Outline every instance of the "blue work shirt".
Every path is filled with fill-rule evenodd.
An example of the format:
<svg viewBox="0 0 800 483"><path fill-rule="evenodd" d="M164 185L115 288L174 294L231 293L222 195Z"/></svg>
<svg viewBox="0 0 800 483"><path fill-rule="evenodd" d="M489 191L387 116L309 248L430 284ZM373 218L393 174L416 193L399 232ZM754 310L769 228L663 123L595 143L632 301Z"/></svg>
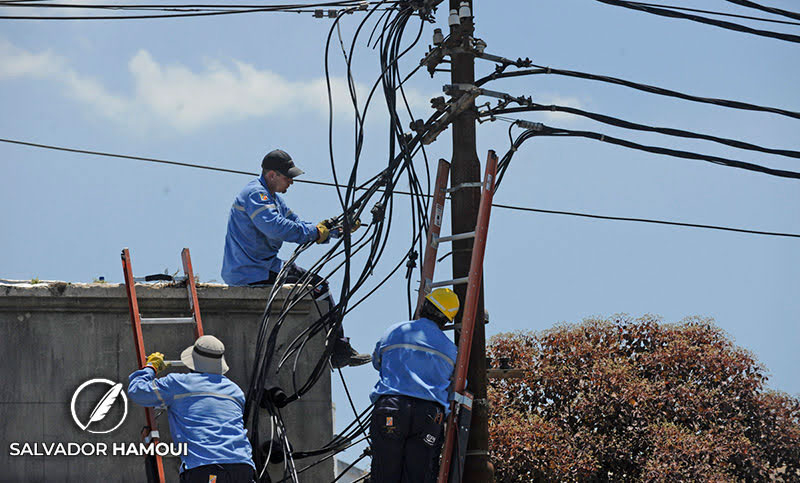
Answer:
<svg viewBox="0 0 800 483"><path fill-rule="evenodd" d="M154 369L146 367L129 375L128 394L131 400L142 406L166 408L173 441L177 443L188 443L188 456L182 456L181 472L200 466L214 464L248 464L256 468L252 460L252 451L243 422L243 415L245 400L242 390L225 376L207 373L175 373L156 379Z"/></svg>
<svg viewBox="0 0 800 483"><path fill-rule="evenodd" d="M317 240L319 233L315 224L302 221L298 216L291 211L279 195L268 190L266 181L262 175L248 183L237 196L230 210L225 241L224 254L221 276L228 285L240 286L269 279L270 272L280 272L283 263L277 256L282 244L286 241L300 244Z"/></svg>
<svg viewBox="0 0 800 483"><path fill-rule="evenodd" d="M445 412L449 414L450 387L457 356L457 347L441 330L436 323L426 318L398 323L388 328L376 345L372 358L373 365L380 373L378 381L369 396L373 403L382 395L403 395L436 402L445 407Z"/></svg>

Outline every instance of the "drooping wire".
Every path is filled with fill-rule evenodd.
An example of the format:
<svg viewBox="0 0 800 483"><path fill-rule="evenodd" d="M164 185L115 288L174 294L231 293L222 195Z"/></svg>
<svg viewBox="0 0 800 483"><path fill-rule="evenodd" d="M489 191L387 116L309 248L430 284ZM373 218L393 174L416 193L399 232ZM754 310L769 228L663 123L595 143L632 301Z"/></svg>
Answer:
<svg viewBox="0 0 800 483"><path fill-rule="evenodd" d="M350 13L358 10L358 2L353 0L345 0L336 2L327 2L312 4L303 4L264 6L241 6L233 7L227 6L223 9L216 9L208 11L202 11L203 5L192 5L193 11L177 11L181 13L156 14L150 15L112 15L54 16L40 16L4 15L0 16L0 20L133 20L179 18L184 17L201 17L258 13L280 12L291 13L305 13L312 12L320 7L354 7ZM149 5L145 8L134 6L93 5L69 4L23 3L5 4L0 1L0 7L4 6L16 8L74 8L124 10L131 10L144 9L150 11L158 10L173 11L178 7L169 7L153 5Z"/></svg>
<svg viewBox="0 0 800 483"><path fill-rule="evenodd" d="M681 12L675 10L652 7L636 3L623 0L594 0L598 2L614 6L637 10L660 16L683 19L727 29L760 36L796 43L800 43L800 36L796 35L779 32L757 29L734 23Z"/></svg>
<svg viewBox="0 0 800 483"><path fill-rule="evenodd" d="M618 127L635 130L658 133L673 136L694 139L707 140L741 149L795 158L800 158L800 151L765 147L741 141L674 128L658 127L636 123L605 115L567 106L553 105L544 105L531 102L528 106L508 107L490 110L490 115L515 113L531 111L558 112L573 114Z"/></svg>
<svg viewBox="0 0 800 483"><path fill-rule="evenodd" d="M724 16L736 18L788 25L800 26L800 22L796 22L759 17L750 16L716 11L705 10L671 5L667 5L639 2L631 2L631 3L645 6L665 8L673 10L678 10L709 14L719 16Z"/></svg>
<svg viewBox="0 0 800 483"><path fill-rule="evenodd" d="M748 0L727 0L728 2L751 8L790 18L796 19L800 19L800 13L762 5Z"/></svg>
<svg viewBox="0 0 800 483"><path fill-rule="evenodd" d="M339 300L330 311L295 338L285 350L277 365L278 369L294 353L295 362L311 337L325 330L325 348L311 374L305 377L304 382L297 382L293 372L293 394L287 397L286 402L294 401L311 388L321 375L333 350L335 332L342 322L344 315L355 307L348 307L348 301L366 282L373 273L388 244L394 211L394 189L401 176L409 176L412 196L419 196L419 184L413 173L411 159L419 149L422 133L408 139L399 128L399 117L395 109L396 83L399 79L397 62L419 39L419 34L409 47L401 51L400 44L404 28L414 11L408 5L393 8L393 14L380 16L384 26L377 40L381 54L381 75L371 91L363 108L359 108L350 67L354 55L344 55L348 68L348 85L356 114L356 150L350 178L343 195L339 192L343 213L334 219L342 224L343 237L335 243L324 257L304 274L286 296L277 318L271 317L271 309L280 286L286 279L286 269L308 245L299 247L278 276L262 318L257 345L257 358L247 398L246 416L253 429L254 447L258 447L257 411L253 411L273 370L273 356L278 334L289 311L320 282L311 282L323 266L341 255L344 260L333 271L341 270L342 279ZM390 112L390 142L387 166L373 181L365 193L357 196L356 178L363 139L364 118L373 94L380 83L383 87L384 97ZM365 211L367 200L379 193L381 209L376 212L373 207L373 219L363 243L356 248L350 236L350 225ZM352 274L352 255L365 248L365 259L359 274ZM331 27L326 45L326 76L330 96L330 71L327 64L330 42L335 27L339 32L338 23ZM331 169L335 173L336 167L332 144L332 131L329 127ZM370 11L357 30L357 34L373 12ZM413 234L412 243L418 242L418 234ZM339 184L338 175L334 174L335 184ZM329 97L329 110L334 110ZM397 144L401 152L394 152Z"/></svg>
<svg viewBox="0 0 800 483"><path fill-rule="evenodd" d="M669 156L700 161L767 174L773 176L794 179L800 179L800 172L775 169L751 163L715 156L656 146L649 146L591 131L572 130L548 126L541 124L535 129L529 129L524 134L529 137L540 136L582 137L633 149Z"/></svg>
<svg viewBox="0 0 800 483"><path fill-rule="evenodd" d="M594 214L590 213L539 209L539 208L505 204L493 203L492 207L518 211L601 219L616 221L624 221L657 224L682 227L707 229L740 233L781 237L800 237L800 234L729 227L717 225L688 223L674 221L643 218L636 218ZM171 165L182 166L219 172L250 175L254 176L258 173L252 172L240 171L217 167L151 158L63 147L23 141L0 138L1 142L52 150L125 159ZM295 182L334 187L334 183L296 179ZM395 190L393 194L408 195L413 195L409 192ZM360 186L358 190L368 190L366 186ZM424 194L422 195L428 198L432 195Z"/></svg>
<svg viewBox="0 0 800 483"><path fill-rule="evenodd" d="M619 85L650 93L702 103L711 104L723 107L771 113L793 118L800 119L800 112L773 107L762 106L739 101L714 98L701 97L659 87L630 81L614 77L534 65L535 69L524 69L507 72L495 72L474 82L476 86L480 86L492 80L506 78L531 75L548 74L559 75L603 82Z"/></svg>

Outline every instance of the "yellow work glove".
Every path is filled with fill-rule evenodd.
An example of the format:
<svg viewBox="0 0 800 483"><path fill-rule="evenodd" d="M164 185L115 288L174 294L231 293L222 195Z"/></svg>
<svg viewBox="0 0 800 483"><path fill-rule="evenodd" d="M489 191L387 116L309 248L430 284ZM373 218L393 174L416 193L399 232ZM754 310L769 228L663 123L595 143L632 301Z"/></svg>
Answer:
<svg viewBox="0 0 800 483"><path fill-rule="evenodd" d="M168 366L164 360L164 354L159 352L154 352L148 356L146 362L146 366L152 367L155 371L157 373L165 369Z"/></svg>
<svg viewBox="0 0 800 483"><path fill-rule="evenodd" d="M316 225L319 233L319 236L316 243L320 244L325 242L328 238L330 234L330 228L323 222L321 222Z"/></svg>
<svg viewBox="0 0 800 483"><path fill-rule="evenodd" d="M351 233L355 232L361 225L361 220L359 219L357 219L352 223L351 228Z"/></svg>

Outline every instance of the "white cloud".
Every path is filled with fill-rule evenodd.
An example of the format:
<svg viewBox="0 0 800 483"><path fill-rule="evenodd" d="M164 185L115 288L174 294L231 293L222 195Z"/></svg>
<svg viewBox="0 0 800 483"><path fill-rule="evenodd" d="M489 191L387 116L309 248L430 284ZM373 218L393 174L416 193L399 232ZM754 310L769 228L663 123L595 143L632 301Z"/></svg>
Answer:
<svg viewBox="0 0 800 483"><path fill-rule="evenodd" d="M555 94L543 94L542 96L538 96L534 99L537 103L545 105L555 105L583 109L584 105L579 98L568 96L562 96ZM544 115L549 121L566 123L564 122L574 122L584 118L569 113L554 111L544 111Z"/></svg>
<svg viewBox="0 0 800 483"><path fill-rule="evenodd" d="M61 59L52 54L49 50L38 54L34 54L18 48L14 46L6 40L0 39L0 80L22 76L40 78L54 76L63 69Z"/></svg>
<svg viewBox="0 0 800 483"><path fill-rule="evenodd" d="M155 128L167 126L180 131L190 131L216 124L253 118L274 117L282 118L312 114L325 118L328 114L327 88L324 78L301 81L290 80L272 71L259 69L254 65L239 61L227 63L209 60L202 69L194 70L182 64L160 64L147 50L140 50L128 61L128 69L133 81L133 92L125 94L112 93L100 80L79 73L72 69L66 60L50 52L36 53L15 47L8 42L0 40L0 79L32 77L48 79L61 85L68 96L83 103L99 116L130 127ZM335 115L340 116L352 116L351 102L346 81L342 78L331 78ZM427 107L427 98L413 91L409 93L416 107ZM358 84L357 89L361 103L366 99L367 88Z"/></svg>

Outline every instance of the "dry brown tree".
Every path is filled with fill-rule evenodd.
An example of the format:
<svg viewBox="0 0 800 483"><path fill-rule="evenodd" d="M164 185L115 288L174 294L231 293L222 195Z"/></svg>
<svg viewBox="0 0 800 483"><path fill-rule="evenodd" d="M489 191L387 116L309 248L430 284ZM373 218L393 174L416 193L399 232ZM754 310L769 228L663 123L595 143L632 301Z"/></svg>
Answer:
<svg viewBox="0 0 800 483"><path fill-rule="evenodd" d="M542 333L512 333L493 336L487 350L496 367L501 360L512 367L525 369L522 379L490 379L490 450L498 482L561 481L800 481L800 399L765 389L765 370L748 351L734 345L728 336L709 319L691 318L676 324L662 324L656 317L646 316L635 320L623 315L609 319L592 319L576 325L560 325Z"/></svg>

